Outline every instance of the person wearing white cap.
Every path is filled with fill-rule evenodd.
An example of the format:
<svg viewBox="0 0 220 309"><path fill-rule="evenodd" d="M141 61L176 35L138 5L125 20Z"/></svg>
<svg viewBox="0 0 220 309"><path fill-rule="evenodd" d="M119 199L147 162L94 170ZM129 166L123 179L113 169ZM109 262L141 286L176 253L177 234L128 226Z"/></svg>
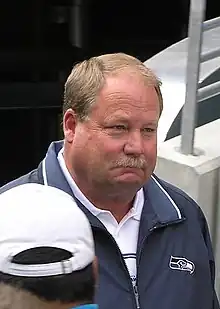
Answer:
<svg viewBox="0 0 220 309"><path fill-rule="evenodd" d="M34 183L30 183L15 187L0 195L0 309L67 309L71 308L96 309L97 305L93 304L96 281L96 263L92 231L88 220L83 212L77 207L73 198L65 192L55 188Z"/></svg>

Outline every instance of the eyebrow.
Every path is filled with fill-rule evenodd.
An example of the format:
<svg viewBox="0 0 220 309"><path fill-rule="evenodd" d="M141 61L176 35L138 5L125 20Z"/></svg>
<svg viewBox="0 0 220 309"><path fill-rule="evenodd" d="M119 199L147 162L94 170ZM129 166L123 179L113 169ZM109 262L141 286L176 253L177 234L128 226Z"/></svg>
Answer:
<svg viewBox="0 0 220 309"><path fill-rule="evenodd" d="M116 122L127 123L131 122L128 117L124 116L119 116L114 117L114 119L110 117L106 118L104 121L104 123L109 122ZM144 125L147 126L147 125L150 126L148 125L156 126L158 125L158 121L156 120L149 120L147 121L146 121Z"/></svg>

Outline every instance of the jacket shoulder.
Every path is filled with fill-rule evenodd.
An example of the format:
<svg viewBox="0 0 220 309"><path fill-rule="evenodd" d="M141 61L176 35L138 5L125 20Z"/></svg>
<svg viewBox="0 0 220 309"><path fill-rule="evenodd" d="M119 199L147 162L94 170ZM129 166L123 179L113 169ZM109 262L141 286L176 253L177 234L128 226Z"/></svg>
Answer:
<svg viewBox="0 0 220 309"><path fill-rule="evenodd" d="M205 220L206 223L206 219L203 211L196 201L185 192L181 189L172 184L165 181L159 178L155 175L154 176L156 179L168 194L175 203L181 212L182 215L186 218L193 218L199 220L200 224L204 225L203 224Z"/></svg>
<svg viewBox="0 0 220 309"><path fill-rule="evenodd" d="M195 222L198 222L202 232L205 242L209 248L210 251L212 251L211 247L212 247L210 239L210 234L208 225L206 217L203 211L196 201L187 194L182 190L175 186L167 182L156 177L157 179L173 200L176 204L185 218L189 220L187 221L194 226L196 226ZM213 256L213 254L210 255Z"/></svg>
<svg viewBox="0 0 220 309"><path fill-rule="evenodd" d="M36 169L24 175L6 184L0 188L0 194L1 194L6 191L14 187L27 183L43 183L40 178L38 174L38 169Z"/></svg>
<svg viewBox="0 0 220 309"><path fill-rule="evenodd" d="M154 176L157 180L170 196L174 201L177 204L181 207L188 206L186 205L191 206L197 210L201 209L200 208L196 201L185 192L179 188L161 179L154 175Z"/></svg>

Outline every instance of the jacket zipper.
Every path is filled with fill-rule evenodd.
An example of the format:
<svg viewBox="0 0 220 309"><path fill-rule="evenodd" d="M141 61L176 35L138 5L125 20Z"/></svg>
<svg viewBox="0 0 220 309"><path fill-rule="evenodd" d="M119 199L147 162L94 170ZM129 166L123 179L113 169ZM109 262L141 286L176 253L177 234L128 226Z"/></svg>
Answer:
<svg viewBox="0 0 220 309"><path fill-rule="evenodd" d="M146 236L144 237L140 246L140 248L139 252L137 256L137 271L136 284L136 288L135 286L137 295L136 297L137 307L139 309L141 309L140 305L139 294L138 282L139 280L139 272L140 266L139 268L141 256L143 250L144 244L147 238L152 232L151 230L150 233Z"/></svg>
<svg viewBox="0 0 220 309"><path fill-rule="evenodd" d="M107 235L112 241L116 247L117 249L117 253L119 254L120 260L122 264L128 278L128 282L129 282L130 289L132 293L133 304L135 309L139 309L139 302L135 293L135 290L137 293L137 289L136 285L135 287L133 286L131 278L127 267L121 252L119 247L118 246L118 245L114 238L108 231L98 227L94 227L93 225L93 229L101 230L103 232L107 234Z"/></svg>
<svg viewBox="0 0 220 309"><path fill-rule="evenodd" d="M181 218L181 219L176 220L172 222L170 222L163 224L162 223L154 225L153 227L149 229L149 234L144 237L140 246L140 248L139 252L137 256L137 270L136 285L136 289L137 295L139 295L138 291L138 287L139 271L140 266L139 268L140 263L141 255L143 251L144 244L146 240L153 232L154 231L158 229L163 228L168 226L177 224L185 220L185 218ZM140 309L141 309L139 299L138 297L138 303L139 307L136 307Z"/></svg>

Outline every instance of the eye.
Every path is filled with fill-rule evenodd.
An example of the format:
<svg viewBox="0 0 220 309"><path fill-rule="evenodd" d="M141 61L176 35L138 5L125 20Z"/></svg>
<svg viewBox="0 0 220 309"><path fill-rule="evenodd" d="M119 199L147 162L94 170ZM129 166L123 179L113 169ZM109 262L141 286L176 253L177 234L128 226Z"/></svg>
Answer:
<svg viewBox="0 0 220 309"><path fill-rule="evenodd" d="M156 131L156 129L155 128L151 128L147 127L149 128L144 128L143 131L147 133L152 133Z"/></svg>
<svg viewBox="0 0 220 309"><path fill-rule="evenodd" d="M118 130L122 131L120 130L125 130L128 128L124 125L115 125L111 127L113 129Z"/></svg>

